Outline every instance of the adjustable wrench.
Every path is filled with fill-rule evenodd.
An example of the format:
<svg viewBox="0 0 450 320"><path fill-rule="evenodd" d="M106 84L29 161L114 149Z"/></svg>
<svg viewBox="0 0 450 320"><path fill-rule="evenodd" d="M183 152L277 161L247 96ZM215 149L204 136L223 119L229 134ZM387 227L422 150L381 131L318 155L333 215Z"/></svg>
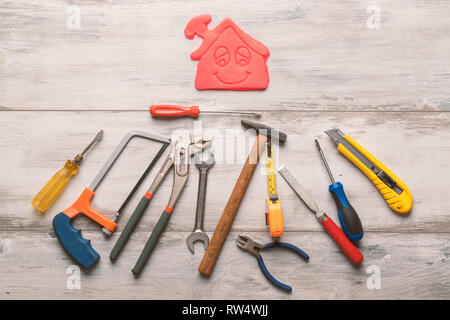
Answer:
<svg viewBox="0 0 450 320"><path fill-rule="evenodd" d="M204 151L203 156L207 156L209 158L206 160L202 160L202 153L197 153L195 157L195 164L199 171L199 181L196 212L194 228L192 233L188 236L187 241L187 245L190 251L194 254L194 242L198 241L202 241L206 250L209 243L209 238L203 228L204 217L205 207L205 202L207 179L208 171L215 163L214 157L212 153L208 151Z"/></svg>

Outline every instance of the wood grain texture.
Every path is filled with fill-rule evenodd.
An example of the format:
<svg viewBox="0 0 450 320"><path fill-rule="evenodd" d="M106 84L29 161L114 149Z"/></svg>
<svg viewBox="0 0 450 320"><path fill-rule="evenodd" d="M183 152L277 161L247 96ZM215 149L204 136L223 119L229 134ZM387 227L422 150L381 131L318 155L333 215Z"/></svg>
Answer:
<svg viewBox="0 0 450 320"><path fill-rule="evenodd" d="M366 233L360 247L365 256L364 266L355 270L287 185L279 177L278 187L283 206L286 233L284 240L296 243L312 256L311 263L297 262L290 253L267 253L267 266L280 278L294 287L293 295L286 295L274 288L263 278L252 256L236 248L232 242L238 233L245 233L262 242L270 240L264 221L266 184L263 164L259 164L210 280L200 277L197 270L203 252L199 249L194 257L189 252L184 241L193 227L198 173L193 170L169 225L142 276L137 281L132 277L130 270L168 199L171 186L171 176L164 181L126 249L115 265L111 264L107 257L118 234L109 240L100 232L100 227L83 217L76 218L75 224L92 243L102 256L101 263L89 273L82 273L81 290L68 290L66 269L73 263L58 244L51 227L51 220L56 213L70 205L93 177L121 137L130 129L146 130L165 135L182 128L193 128L201 122L205 133L226 132L233 128L242 136L239 117L203 117L198 120L184 119L173 121L155 120L136 112L51 112L3 111L1 115L0 165L3 169L0 187L0 248L2 281L0 287L3 298L169 298L173 299L192 298L275 298L285 299L384 298L450 298L450 290L448 281L450 206L445 189L449 172L448 164L450 127L450 113L390 112L386 118L375 112L264 112L261 120L288 133L286 143L278 149L280 159L307 188L330 216L337 221L334 204L327 191L328 179L313 144L313 138L319 138L335 175L345 184L347 193L361 217ZM337 151L322 131L333 126L339 127L369 149L408 184L414 194L415 206L409 218L400 217L390 210L374 186ZM117 209L159 146L143 140L133 140L99 188L93 203L94 207L109 216ZM105 130L105 137L86 157L80 171L46 215L34 211L29 201L42 184L100 128ZM225 164L220 152L216 152L216 165L209 174L205 229L211 235L217 223L243 163ZM370 264L381 268L382 290L368 290L366 284ZM246 146L236 146L222 152L225 159L232 149L238 151L234 158L244 158L252 143L251 139ZM119 233L138 201L139 195L129 205L119 223ZM143 194L156 172L151 173L138 194Z"/></svg>
<svg viewBox="0 0 450 320"><path fill-rule="evenodd" d="M52 233L42 232L1 232L2 248L1 256L2 262L2 278L0 297L4 299L20 298L95 299L103 298L114 299L334 299L383 299L387 298L408 299L428 298L450 299L449 267L450 245L448 234L412 234L368 233L361 247L366 259L358 270L352 267L333 242L324 232L288 232L283 236L285 241L294 243L310 255L311 259L307 263L289 251L275 250L262 253L267 266L274 275L294 288L290 295L273 287L263 276L254 257L236 247L234 243L237 233L230 233L213 273L208 280L196 271L203 253L198 244L195 255L191 254L184 241L190 232L165 232L141 276L137 279L130 272L151 231L136 233L124 252L114 265L109 262L108 254L117 236L107 241L100 232L83 232L102 256L98 265L89 273L81 272L81 290L68 290L66 284L70 275L65 270L74 263L65 253ZM369 265L379 267L381 279L381 289L368 289L367 285ZM244 232L256 241L268 241L267 232Z"/></svg>
<svg viewBox="0 0 450 320"><path fill-rule="evenodd" d="M353 0L327 1L278 1L276 5L271 0L245 1L233 0L225 2L220 0L200 1L103 0L99 1L20 0L1 2L0 8L0 106L5 109L46 110L121 110L125 109L142 110L152 104L192 104L221 109L356 110L449 110L450 106L450 42L448 38L450 31L449 6L447 1L379 1L375 3L381 10L381 26L379 30L366 28L367 21L371 14L366 9L374 2ZM268 63L271 80L268 90L241 93L242 99L236 99L232 92L210 91L197 92L194 87L196 64L188 57L201 43L200 39L187 40L182 32L191 17L209 12L213 17L211 29L226 17L230 17L249 34L270 48L271 54ZM67 28L68 5L79 5L81 17L80 30Z"/></svg>
<svg viewBox="0 0 450 320"><path fill-rule="evenodd" d="M336 178L342 182L367 231L412 232L448 232L450 225L448 213L450 209L446 187L450 169L448 165L450 150L450 113L423 113L390 112L381 116L375 112L264 112L260 122L269 123L287 133L288 137L284 145L275 149L276 167L284 163L332 218L337 218L334 202L327 189L329 180L314 145L314 137L319 139ZM209 232L214 229L234 186L254 138L249 139L246 145L242 144L244 131L239 117L224 117L204 116L198 120L184 119L172 121L156 120L140 112L1 112L0 140L2 179L0 186L0 230L17 231L22 230L49 231L52 217L72 203L91 181L121 138L128 130L135 129L169 136L171 132L185 128L200 130L212 137L216 162L209 179L205 227ZM322 131L336 126L352 137L376 156L408 185L414 197L414 209L408 217L403 217L391 211L377 190L366 177L338 152L332 142ZM98 189L93 201L94 207L110 217L116 211L161 145L141 139L133 139ZM45 216L34 212L28 202L52 174L63 165L65 160L77 154L99 129L105 130L104 138L86 156L78 173ZM260 162L247 191L233 226L234 230L262 231L266 229L263 217L265 211L266 181L264 162ZM320 226L286 183L281 179L277 179L278 190L285 213L286 231L321 230ZM180 198L168 230L189 230L193 227L198 178L198 171L193 167L185 189ZM173 178L169 172L139 225L137 230L150 230L168 201ZM128 217L149 185L162 163L162 158L147 178L124 212L124 219ZM98 230L97 226L80 218L79 226L88 230ZM226 132L233 137L234 144L224 142ZM119 222L119 231L125 221Z"/></svg>
<svg viewBox="0 0 450 320"><path fill-rule="evenodd" d="M296 1L292 0L274 1L118 0L59 1L55 0L5 0L0 2L0 299L53 299L235 299L450 299L450 227L448 186L450 149L450 7L448 1ZM74 263L61 248L50 225L54 215L69 206L88 185L124 134L130 130L143 130L167 136L189 130L212 137L216 163L209 176L204 229L212 235L255 138L243 130L238 116L202 116L197 120L187 118L170 121L152 119L147 112L148 105L169 103L215 109L261 111L260 121L289 134L285 145L275 149L276 165L285 164L331 218L338 222L335 205L327 189L329 182L312 140L319 139L334 174L343 185L367 232L359 246L366 258L359 269L353 268L308 210L281 178L276 179L284 213L285 241L298 245L312 257L308 264L286 251L263 252L269 271L294 288L289 295L271 286L260 272L254 257L236 247L233 241L240 232L262 242L271 240L264 220L266 189L264 162L257 166L210 280L200 276L197 269L203 255L200 245L192 256L185 243L194 223L198 173L194 167L170 222L141 277L135 280L130 271L168 200L173 176L165 178L121 257L112 265L107 257L125 223L158 170L153 170L124 212L117 231L109 240L92 221L79 216L74 223L102 256L99 265L90 272L81 272L81 289L68 290L69 268ZM268 46L271 52L268 64L271 81L267 90L250 92L200 91L193 89L196 65L188 56L201 44L200 39L187 40L182 33L190 18L207 12L213 16L211 29L228 16L256 39ZM375 187L338 152L323 130L338 126L376 156L407 184L414 197L414 209L408 217L392 213ZM92 206L111 218L161 145L134 138L98 189ZM100 128L106 131L103 140L87 154L79 172L46 214L36 213L29 202L51 176L86 145ZM375 4L381 9L381 29L367 29L368 7ZM81 8L80 30L66 27L71 4ZM380 268L382 288L369 290L367 284L372 268Z"/></svg>

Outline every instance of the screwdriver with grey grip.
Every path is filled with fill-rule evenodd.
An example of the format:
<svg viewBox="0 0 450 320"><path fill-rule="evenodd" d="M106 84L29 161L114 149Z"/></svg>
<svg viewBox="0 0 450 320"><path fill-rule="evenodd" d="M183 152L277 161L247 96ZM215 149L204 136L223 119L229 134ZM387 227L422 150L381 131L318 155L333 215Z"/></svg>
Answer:
<svg viewBox="0 0 450 320"><path fill-rule="evenodd" d="M337 211L340 222L344 232L349 239L353 241L359 240L363 237L364 233L362 225L359 217L357 213L346 197L342 183L335 181L319 143L316 139L315 143L326 169L332 183L329 186L329 191L332 195L337 207Z"/></svg>

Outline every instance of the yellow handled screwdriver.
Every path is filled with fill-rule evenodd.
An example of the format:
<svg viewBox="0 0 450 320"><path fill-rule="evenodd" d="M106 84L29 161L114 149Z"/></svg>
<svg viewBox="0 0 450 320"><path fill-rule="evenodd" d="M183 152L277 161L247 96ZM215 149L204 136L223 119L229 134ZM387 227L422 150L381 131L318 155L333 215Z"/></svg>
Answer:
<svg viewBox="0 0 450 320"><path fill-rule="evenodd" d="M81 153L76 155L73 160L67 160L63 168L58 171L46 184L35 197L30 203L38 210L44 213L52 204L64 189L69 181L73 175L77 173L81 162L84 156L89 149L93 146L95 142L99 141L103 135L103 130L101 130L89 144Z"/></svg>

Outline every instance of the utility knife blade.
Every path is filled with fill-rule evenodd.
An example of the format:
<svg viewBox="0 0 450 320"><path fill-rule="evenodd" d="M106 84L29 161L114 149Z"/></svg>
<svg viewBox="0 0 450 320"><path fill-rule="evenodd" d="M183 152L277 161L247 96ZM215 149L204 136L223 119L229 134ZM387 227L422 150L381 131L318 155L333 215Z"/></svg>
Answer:
<svg viewBox="0 0 450 320"><path fill-rule="evenodd" d="M407 214L411 211L413 203L413 199L410 191L407 186L382 163L354 140L350 137L344 134L338 129L332 129L325 132L337 146L338 151L348 159L364 173L372 182L383 196L390 208L396 212L403 214Z"/></svg>

